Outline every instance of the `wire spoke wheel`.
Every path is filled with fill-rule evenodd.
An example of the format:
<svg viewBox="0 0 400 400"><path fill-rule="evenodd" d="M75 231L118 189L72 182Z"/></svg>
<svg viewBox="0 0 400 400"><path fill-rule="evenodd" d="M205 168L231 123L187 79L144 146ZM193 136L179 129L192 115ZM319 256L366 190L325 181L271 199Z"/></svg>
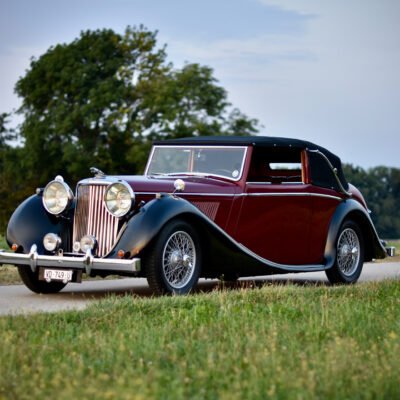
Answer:
<svg viewBox="0 0 400 400"><path fill-rule="evenodd" d="M336 240L336 253L334 265L325 271L326 274L329 280L332 284L354 284L359 278L362 271L364 260L364 254L365 254L363 233L358 224L352 220L347 220L343 222Z"/></svg>
<svg viewBox="0 0 400 400"><path fill-rule="evenodd" d="M193 226L184 221L178 219L170 222L164 226L157 236L144 259L144 266L148 282L151 289L158 294L169 294L182 295L190 293L196 285L200 276L202 261L202 249L199 234Z"/></svg>
<svg viewBox="0 0 400 400"><path fill-rule="evenodd" d="M358 266L360 259L360 242L358 236L354 230L350 228L347 228L342 231L339 237L337 245L337 263L340 270L345 276L349 276L353 275Z"/></svg>
<svg viewBox="0 0 400 400"><path fill-rule="evenodd" d="M192 238L187 232L181 231L176 231L167 240L163 251L162 260L162 269L166 280L169 285L175 289L179 289L185 286L192 278L194 271L194 266L196 262L196 249Z"/></svg>

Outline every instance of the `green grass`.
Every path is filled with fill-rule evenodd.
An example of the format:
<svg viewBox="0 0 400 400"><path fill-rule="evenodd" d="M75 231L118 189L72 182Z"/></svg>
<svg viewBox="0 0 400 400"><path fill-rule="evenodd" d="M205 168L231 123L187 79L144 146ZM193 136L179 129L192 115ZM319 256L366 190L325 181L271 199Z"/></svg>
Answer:
<svg viewBox="0 0 400 400"><path fill-rule="evenodd" d="M1 234L0 237L0 249L8 250L9 248L9 247L5 239Z"/></svg>
<svg viewBox="0 0 400 400"><path fill-rule="evenodd" d="M388 281L343 287L267 285L259 289L235 289L182 297L144 299L133 296L107 298L84 311L0 318L0 397L12 399L133 399L262 399L267 398L286 399L400 399L400 281Z"/></svg>

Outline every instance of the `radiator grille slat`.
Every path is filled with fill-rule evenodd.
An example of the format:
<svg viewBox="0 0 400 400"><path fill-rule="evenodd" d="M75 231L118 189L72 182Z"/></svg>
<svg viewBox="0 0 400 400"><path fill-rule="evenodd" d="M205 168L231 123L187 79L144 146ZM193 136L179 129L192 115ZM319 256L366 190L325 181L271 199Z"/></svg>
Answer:
<svg viewBox="0 0 400 400"><path fill-rule="evenodd" d="M118 234L118 218L114 217L107 211L103 200L107 185L79 185L77 192L77 204L74 217L73 242L78 241L85 235L91 235L97 238L98 246L97 255L102 257L109 253L114 244Z"/></svg>

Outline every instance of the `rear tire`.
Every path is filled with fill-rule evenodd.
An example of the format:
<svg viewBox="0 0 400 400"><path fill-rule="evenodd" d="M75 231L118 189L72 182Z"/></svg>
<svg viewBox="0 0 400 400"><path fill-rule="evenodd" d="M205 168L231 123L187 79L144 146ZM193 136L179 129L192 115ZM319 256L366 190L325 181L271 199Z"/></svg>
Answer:
<svg viewBox="0 0 400 400"><path fill-rule="evenodd" d="M158 235L149 250L144 260L147 280L152 291L158 294L174 294L181 295L189 293L197 284L200 274L202 259L200 240L196 231L185 221L176 220L167 224Z"/></svg>
<svg viewBox="0 0 400 400"><path fill-rule="evenodd" d="M347 220L342 225L336 240L336 259L333 267L325 271L329 281L333 284L351 284L357 282L358 279L362 271L364 259L364 241L362 233L358 225L353 221Z"/></svg>
<svg viewBox="0 0 400 400"><path fill-rule="evenodd" d="M22 281L29 289L35 293L40 293L44 294L57 293L63 289L67 285L61 282L50 282L40 281L38 277L38 269L33 273L29 266L18 266L18 271Z"/></svg>

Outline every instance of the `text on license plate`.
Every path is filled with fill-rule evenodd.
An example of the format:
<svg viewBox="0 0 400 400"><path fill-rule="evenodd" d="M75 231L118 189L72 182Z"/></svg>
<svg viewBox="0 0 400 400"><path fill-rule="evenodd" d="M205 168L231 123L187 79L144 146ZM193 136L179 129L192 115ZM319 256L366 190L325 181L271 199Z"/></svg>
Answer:
<svg viewBox="0 0 400 400"><path fill-rule="evenodd" d="M66 282L68 282L72 281L73 270L59 270L45 269L44 272L44 279L48 282L55 280Z"/></svg>

